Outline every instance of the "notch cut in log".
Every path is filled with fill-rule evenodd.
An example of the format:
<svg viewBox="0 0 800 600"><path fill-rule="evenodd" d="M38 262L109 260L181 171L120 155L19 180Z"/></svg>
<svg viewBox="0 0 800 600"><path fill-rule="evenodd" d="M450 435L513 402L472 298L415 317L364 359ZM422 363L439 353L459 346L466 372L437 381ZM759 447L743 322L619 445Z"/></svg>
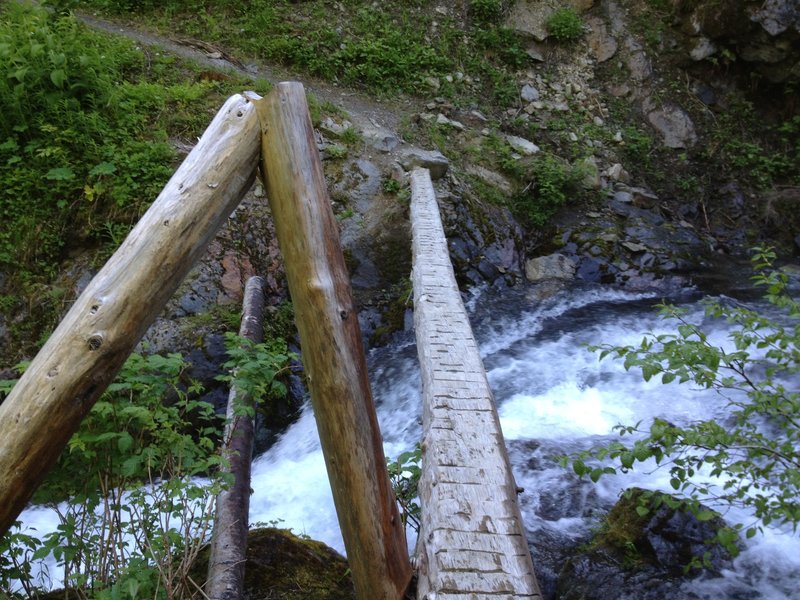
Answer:
<svg viewBox="0 0 800 600"><path fill-rule="evenodd" d="M345 264L339 241L338 226L332 211L303 88L299 83L280 83L258 105L263 131L262 170L283 258L301 341L303 363L308 375L311 397L334 500L358 599L365 600L397 600L403 596L411 576L405 533L387 473L383 447L368 378L362 340Z"/></svg>
<svg viewBox="0 0 800 600"><path fill-rule="evenodd" d="M215 516L205 593L209 600L240 600L243 594L249 521L249 509L251 470L254 434L254 419L250 414L255 408L255 401L250 395L232 385L228 399L222 453L226 463L225 469L232 477L231 486L217 495ZM257 344L263 342L263 323L264 303L263 280L259 277L250 277L246 283L245 287L239 336Z"/></svg>
<svg viewBox="0 0 800 600"><path fill-rule="evenodd" d="M253 102L238 94L227 100L199 141L124 242L85 289L0 407L0 535L13 523L86 414L119 371L123 363L250 186L254 178L260 148L259 123Z"/></svg>

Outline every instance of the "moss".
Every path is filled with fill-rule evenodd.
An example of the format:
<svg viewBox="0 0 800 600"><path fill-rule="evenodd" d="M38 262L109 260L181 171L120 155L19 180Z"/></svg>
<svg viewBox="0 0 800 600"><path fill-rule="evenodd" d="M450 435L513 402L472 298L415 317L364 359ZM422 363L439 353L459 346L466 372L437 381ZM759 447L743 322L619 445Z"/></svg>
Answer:
<svg viewBox="0 0 800 600"><path fill-rule="evenodd" d="M346 559L321 542L297 537L288 530L267 528L249 531L245 575L244 600L349 600L355 598L352 581ZM205 581L209 550L207 546L200 554L193 568L192 578L196 581Z"/></svg>

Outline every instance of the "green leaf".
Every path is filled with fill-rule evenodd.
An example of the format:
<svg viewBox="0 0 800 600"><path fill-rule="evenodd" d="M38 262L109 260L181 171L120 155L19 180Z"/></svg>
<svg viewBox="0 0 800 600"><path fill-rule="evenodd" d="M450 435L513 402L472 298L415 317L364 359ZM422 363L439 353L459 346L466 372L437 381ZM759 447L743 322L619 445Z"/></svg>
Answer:
<svg viewBox="0 0 800 600"><path fill-rule="evenodd" d="M101 162L90 170L89 175L91 176L106 175L110 175L116 172L116 167L113 163L107 162Z"/></svg>
<svg viewBox="0 0 800 600"><path fill-rule="evenodd" d="M67 79L67 75L63 69L56 69L50 72L50 79L55 86L59 88L63 87Z"/></svg>
<svg viewBox="0 0 800 600"><path fill-rule="evenodd" d="M696 518L700 521L707 521L712 520L716 516L714 512L707 510L702 510L697 513Z"/></svg>
<svg viewBox="0 0 800 600"><path fill-rule="evenodd" d="M61 181L71 180L75 178L75 174L70 167L60 167L51 169L45 174L45 178L50 180L54 180Z"/></svg>
<svg viewBox="0 0 800 600"><path fill-rule="evenodd" d="M649 514L650 510L645 506L639 505L636 507L636 511L639 516L643 517Z"/></svg>

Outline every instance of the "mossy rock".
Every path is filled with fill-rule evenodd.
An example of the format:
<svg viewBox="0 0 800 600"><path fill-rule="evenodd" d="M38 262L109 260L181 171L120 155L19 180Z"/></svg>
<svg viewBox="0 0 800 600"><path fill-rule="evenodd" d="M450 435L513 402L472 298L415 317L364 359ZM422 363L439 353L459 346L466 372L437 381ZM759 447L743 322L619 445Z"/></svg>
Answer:
<svg viewBox="0 0 800 600"><path fill-rule="evenodd" d="M623 563L633 567L649 564L679 574L694 560L707 556L711 570L718 571L729 557L721 545L712 542L718 532L726 523L718 516L701 521L681 504L672 509L664 499L673 497L666 494L644 490L640 488L630 488L607 515L605 528L595 537L593 545L607 550L621 558Z"/></svg>
<svg viewBox="0 0 800 600"><path fill-rule="evenodd" d="M243 600L353 600L355 595L347 560L322 542L298 537L287 530L270 528L249 531ZM209 550L207 546L198 557L192 577L197 581L205 580Z"/></svg>

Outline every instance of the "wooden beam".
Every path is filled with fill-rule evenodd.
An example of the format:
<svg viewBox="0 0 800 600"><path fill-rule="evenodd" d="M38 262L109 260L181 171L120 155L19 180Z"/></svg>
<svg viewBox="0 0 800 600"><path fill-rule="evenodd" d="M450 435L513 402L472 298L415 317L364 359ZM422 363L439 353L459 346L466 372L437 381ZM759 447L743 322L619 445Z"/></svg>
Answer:
<svg viewBox="0 0 800 600"><path fill-rule="evenodd" d="M358 598L362 600L398 599L403 596L411 577L405 534L387 474L381 438L370 388L361 336L347 272L339 241L338 226L334 218L303 89L299 83L280 83L258 106L263 132L262 170L288 278L314 410L337 513Z"/></svg>
<svg viewBox="0 0 800 600"><path fill-rule="evenodd" d="M420 484L421 522L417 550L418 574L417 592L420 600L438 598L541 598L517 501L516 486L508 458L493 397L454 275L433 187L427 169L415 169L411 175L412 200L411 205L414 307L414 320L423 387L423 458Z"/></svg>
<svg viewBox="0 0 800 600"><path fill-rule="evenodd" d="M255 401L249 394L232 386L229 395L226 413L226 424L222 451L227 463L225 469L232 477L231 486L217 495L214 525L211 543L207 582L204 591L209 600L241 600L243 593L246 555L249 524L249 508L251 473L254 433L254 419L250 414L255 408ZM263 321L264 303L263 280L259 277L250 277L245 286L242 314L239 336L255 343L263 342Z"/></svg>
<svg viewBox="0 0 800 600"><path fill-rule="evenodd" d="M0 535L12 524L81 421L113 378L147 329L252 183L260 149L259 122L253 103L239 94L228 100L214 118L201 139L124 242L86 288L27 369L6 400L0 406Z"/></svg>

